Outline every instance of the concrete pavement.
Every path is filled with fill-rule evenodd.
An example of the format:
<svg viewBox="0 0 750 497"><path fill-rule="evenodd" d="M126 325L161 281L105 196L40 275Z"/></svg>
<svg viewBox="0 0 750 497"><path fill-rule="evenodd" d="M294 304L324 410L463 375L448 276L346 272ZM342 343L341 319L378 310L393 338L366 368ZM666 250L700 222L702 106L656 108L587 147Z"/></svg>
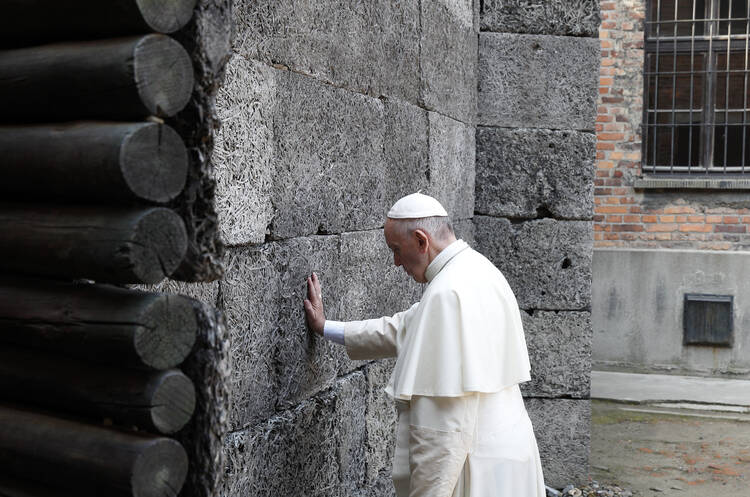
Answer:
<svg viewBox="0 0 750 497"><path fill-rule="evenodd" d="M745 380L654 374L644 374L598 371L592 371L591 384L591 397L597 399L644 403L667 402L680 402L750 407L750 381Z"/></svg>

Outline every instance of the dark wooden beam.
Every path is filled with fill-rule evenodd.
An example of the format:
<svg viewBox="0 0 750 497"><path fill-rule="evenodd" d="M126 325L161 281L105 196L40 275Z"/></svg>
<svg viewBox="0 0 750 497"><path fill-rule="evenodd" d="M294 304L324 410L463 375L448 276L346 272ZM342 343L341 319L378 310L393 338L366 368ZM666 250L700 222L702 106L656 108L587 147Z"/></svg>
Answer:
<svg viewBox="0 0 750 497"><path fill-rule="evenodd" d="M193 306L189 298L178 295L142 292L110 286L19 278L0 275L0 342L41 349L72 357L119 366L147 369L166 369L178 366L189 354L195 342L198 324Z"/></svg>
<svg viewBox="0 0 750 497"><path fill-rule="evenodd" d="M145 36L85 42L55 44L21 49L0 51L0 121L7 123L19 123L90 119L135 120L151 115L169 117L181 110L188 103L193 87L193 70L189 56L179 43L165 35L151 34Z"/></svg>
<svg viewBox="0 0 750 497"><path fill-rule="evenodd" d="M175 433L188 422L195 408L195 391L191 380L178 370L152 372L114 368L88 362L59 357L34 350L4 345L0 350L0 398L46 407L54 411L74 413L96 420L111 418L115 424L126 427L135 426L142 430L168 434Z"/></svg>
<svg viewBox="0 0 750 497"><path fill-rule="evenodd" d="M0 497L76 497L73 492L50 487L41 483L12 477L5 474L0 473Z"/></svg>
<svg viewBox="0 0 750 497"><path fill-rule="evenodd" d="M77 495L119 497L176 497L184 482L187 471L188 461L183 447L177 441L163 437L132 434L41 414L16 407L0 406L0 466L5 474L75 491Z"/></svg>
<svg viewBox="0 0 750 497"><path fill-rule="evenodd" d="M179 264L187 249L186 231L182 219L171 210L164 208L117 208L98 206L89 207L0 204L0 271L63 278L83 278L112 283L155 283L167 277Z"/></svg>
<svg viewBox="0 0 750 497"><path fill-rule="evenodd" d="M49 126L0 126L0 192L6 198L39 199L47 202L51 199L69 199L79 202L121 202L144 201L164 203L174 199L183 189L186 180L188 157L183 141L170 126L148 122L123 124L117 123L80 122Z"/></svg>
<svg viewBox="0 0 750 497"><path fill-rule="evenodd" d="M4 0L3 5L3 14L0 18L0 46L17 46L35 42L105 38L150 32L171 33L183 27L191 18L197 0L80 0L70 1L48 0Z"/></svg>

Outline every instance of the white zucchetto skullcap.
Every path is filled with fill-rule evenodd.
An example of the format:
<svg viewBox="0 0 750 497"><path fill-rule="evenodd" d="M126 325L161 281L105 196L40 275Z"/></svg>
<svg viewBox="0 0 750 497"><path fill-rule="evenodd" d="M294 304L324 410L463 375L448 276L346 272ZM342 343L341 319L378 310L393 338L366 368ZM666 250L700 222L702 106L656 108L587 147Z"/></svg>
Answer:
<svg viewBox="0 0 750 497"><path fill-rule="evenodd" d="M423 218L437 216L444 217L449 216L447 212L437 199L417 192L403 197L396 202L387 213L387 218L398 219L406 219Z"/></svg>

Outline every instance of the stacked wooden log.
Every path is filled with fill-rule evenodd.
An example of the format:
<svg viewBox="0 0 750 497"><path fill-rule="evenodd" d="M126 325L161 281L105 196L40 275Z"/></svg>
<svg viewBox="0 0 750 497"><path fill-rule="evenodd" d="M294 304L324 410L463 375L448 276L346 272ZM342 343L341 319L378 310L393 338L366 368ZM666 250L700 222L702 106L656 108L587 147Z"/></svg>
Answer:
<svg viewBox="0 0 750 497"><path fill-rule="evenodd" d="M184 447L172 437L191 419L196 399L193 383L179 368L193 348L198 327L195 302L183 296L129 290L112 284L156 283L169 276L180 264L188 248L184 220L170 207L185 186L189 158L182 137L163 121L186 106L193 88L193 67L186 50L167 34L180 30L190 19L197 0L6 0L0 20L0 181L0 438L0 495L9 497L62 495L165 497L179 494L189 466Z"/></svg>

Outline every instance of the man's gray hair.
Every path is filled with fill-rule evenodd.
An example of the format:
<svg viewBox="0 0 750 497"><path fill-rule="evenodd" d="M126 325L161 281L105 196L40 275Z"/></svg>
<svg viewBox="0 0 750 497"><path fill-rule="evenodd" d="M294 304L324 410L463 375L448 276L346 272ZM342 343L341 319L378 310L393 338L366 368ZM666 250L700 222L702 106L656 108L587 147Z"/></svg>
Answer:
<svg viewBox="0 0 750 497"><path fill-rule="evenodd" d="M423 231L430 235L430 237L436 240L443 240L454 234L453 228L451 222L450 217L446 216L434 216L423 218L416 218L394 219L397 223L398 228L403 234L408 235L418 229Z"/></svg>

